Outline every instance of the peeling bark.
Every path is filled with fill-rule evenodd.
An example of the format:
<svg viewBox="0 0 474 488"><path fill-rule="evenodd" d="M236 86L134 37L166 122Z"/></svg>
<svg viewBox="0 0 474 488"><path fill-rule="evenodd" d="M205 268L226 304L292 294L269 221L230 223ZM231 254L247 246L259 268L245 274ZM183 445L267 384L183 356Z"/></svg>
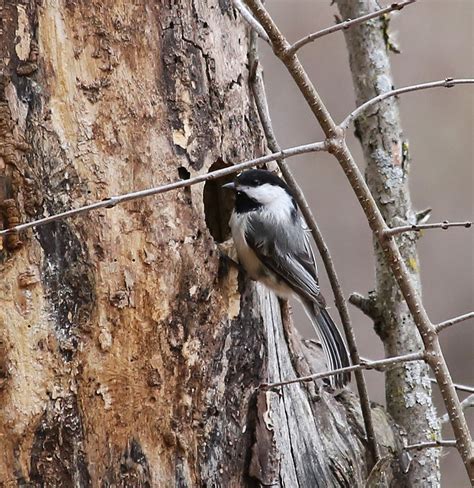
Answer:
<svg viewBox="0 0 474 488"><path fill-rule="evenodd" d="M356 133L361 142L367 164L366 179L369 187L387 224L391 227L417 223L417 217L411 203L408 185L409 156L407 152L408 145L402 131L397 99L391 98L380 103L356 121ZM412 362L400 366L386 373L386 395L388 411L398 423L406 429L409 443L439 438L440 430L436 412L433 404L427 364L420 362ZM376 269L376 293L371 298L372 315L375 319L376 331L383 341L386 356L397 356L423 349L422 341L395 279L379 245L375 243ZM358 105L379 94L392 89L393 84L386 42L387 24L383 19L375 19L344 31ZM440 486L439 450L428 449L415 453L407 477L408 486ZM400 236L397 240L413 281L421 293L418 258L416 247L416 234L408 233ZM375 0L336 0L343 18L355 18L373 11L379 8Z"/></svg>
<svg viewBox="0 0 474 488"><path fill-rule="evenodd" d="M322 388L318 393L313 385L293 385L279 392L254 393L262 381L276 381L323 368L319 347L305 347L289 323L283 325L277 300L226 266L211 235L209 219L226 220L225 209L206 218L202 187L193 187L38 228L20 235L23 246L4 245L0 250L0 439L0 483L27 486L258 486L273 483L278 486L362 486L369 473L368 459L357 398L348 392L336 397ZM110 196L206 171L215 164L226 164L261 154L264 141L248 87L248 34L229 1L199 2L89 2L50 0L43 2L3 2L4 29L1 49L0 132L0 197L13 200L22 222ZM386 453L396 449L399 439L386 415L376 406L378 435Z"/></svg>

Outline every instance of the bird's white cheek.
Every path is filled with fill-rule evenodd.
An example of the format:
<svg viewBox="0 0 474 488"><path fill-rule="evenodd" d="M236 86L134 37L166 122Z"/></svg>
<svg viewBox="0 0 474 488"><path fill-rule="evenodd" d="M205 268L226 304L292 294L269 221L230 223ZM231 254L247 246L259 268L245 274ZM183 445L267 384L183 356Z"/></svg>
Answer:
<svg viewBox="0 0 474 488"><path fill-rule="evenodd" d="M282 187L267 184L256 187L245 187L243 190L249 197L263 205L268 217L278 222L286 222L291 216L291 212L293 209L293 203L290 196Z"/></svg>

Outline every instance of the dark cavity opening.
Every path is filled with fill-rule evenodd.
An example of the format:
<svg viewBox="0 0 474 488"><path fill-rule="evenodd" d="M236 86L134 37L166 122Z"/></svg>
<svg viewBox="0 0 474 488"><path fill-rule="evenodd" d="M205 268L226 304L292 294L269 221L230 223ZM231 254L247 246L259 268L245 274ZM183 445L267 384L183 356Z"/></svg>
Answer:
<svg viewBox="0 0 474 488"><path fill-rule="evenodd" d="M234 205L234 195L232 191L221 187L223 185L232 181L235 175L229 175L218 179L206 182L204 186L203 198L205 213L205 220L208 228L213 238L219 243L223 242L229 239L231 235L229 225L229 221ZM209 172L233 166L220 159L219 158L215 163L211 165Z"/></svg>
<svg viewBox="0 0 474 488"><path fill-rule="evenodd" d="M189 179L190 177L190 173L184 166L180 166L178 169L178 174L180 179L185 180Z"/></svg>
<svg viewBox="0 0 474 488"><path fill-rule="evenodd" d="M184 166L180 166L179 168L178 166L178 175L181 180L188 180L190 177L190 173ZM183 188L184 194L186 198L189 205L192 205L191 189L188 185L188 187Z"/></svg>

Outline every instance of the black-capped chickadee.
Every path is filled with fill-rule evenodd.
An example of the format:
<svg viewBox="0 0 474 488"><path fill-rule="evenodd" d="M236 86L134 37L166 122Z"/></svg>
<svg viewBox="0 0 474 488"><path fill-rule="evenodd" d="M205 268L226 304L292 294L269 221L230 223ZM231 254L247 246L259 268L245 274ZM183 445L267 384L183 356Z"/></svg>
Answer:
<svg viewBox="0 0 474 488"><path fill-rule="evenodd" d="M309 232L290 189L279 177L269 171L253 169L243 172L234 181L222 186L234 190L236 195L235 207L230 220L230 225L239 260L251 278L264 284L281 297L286 298L294 296L301 302L319 336L328 361L329 370L350 366L350 362L346 347L339 331L326 309L325 300L319 289L316 264L309 240ZM346 373L328 377L333 388L341 388L350 381L350 374Z"/></svg>

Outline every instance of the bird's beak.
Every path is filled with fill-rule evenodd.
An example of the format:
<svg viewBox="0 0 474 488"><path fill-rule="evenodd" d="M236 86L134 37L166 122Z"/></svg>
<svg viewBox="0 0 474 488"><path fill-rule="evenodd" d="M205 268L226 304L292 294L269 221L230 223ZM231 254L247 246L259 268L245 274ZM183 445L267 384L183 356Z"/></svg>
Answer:
<svg viewBox="0 0 474 488"><path fill-rule="evenodd" d="M235 190L236 186L235 188L235 183L233 182L232 182L222 185L222 188L230 189L231 190Z"/></svg>

